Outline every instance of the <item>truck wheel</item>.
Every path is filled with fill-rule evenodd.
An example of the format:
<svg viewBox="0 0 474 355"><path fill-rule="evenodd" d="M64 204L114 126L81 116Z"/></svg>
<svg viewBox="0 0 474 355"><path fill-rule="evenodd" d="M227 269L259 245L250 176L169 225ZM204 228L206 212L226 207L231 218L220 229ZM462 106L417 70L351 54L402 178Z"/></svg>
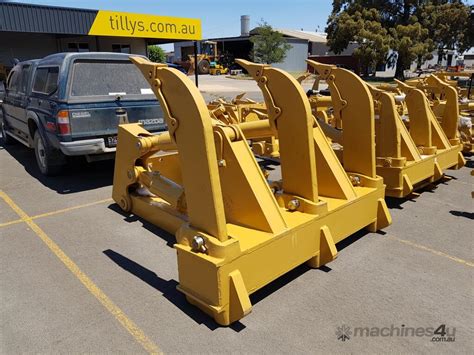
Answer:
<svg viewBox="0 0 474 355"><path fill-rule="evenodd" d="M199 74L209 74L210 65L209 61L204 59L204 60L199 61L198 66L198 70Z"/></svg>
<svg viewBox="0 0 474 355"><path fill-rule="evenodd" d="M217 70L216 73L216 75L221 75L221 71L219 70Z"/></svg>
<svg viewBox="0 0 474 355"><path fill-rule="evenodd" d="M56 175L62 171L63 165L63 157L61 156L61 152L50 149L45 143L43 139L36 129L34 136L34 147L37 164L39 169L43 175L50 176Z"/></svg>
<svg viewBox="0 0 474 355"><path fill-rule="evenodd" d="M8 134L7 136L5 124L3 120L3 118L1 122L1 127L2 137L4 145L10 145L15 143L17 141L10 136Z"/></svg>

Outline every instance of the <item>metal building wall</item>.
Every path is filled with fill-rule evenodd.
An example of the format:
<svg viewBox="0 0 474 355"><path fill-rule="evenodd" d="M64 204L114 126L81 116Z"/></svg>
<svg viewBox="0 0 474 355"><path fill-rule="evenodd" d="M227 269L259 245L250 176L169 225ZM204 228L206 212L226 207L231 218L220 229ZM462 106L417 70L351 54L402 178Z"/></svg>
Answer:
<svg viewBox="0 0 474 355"><path fill-rule="evenodd" d="M279 68L289 72L302 72L306 71L306 60L308 56L308 41L304 40L297 39L287 38L287 43L293 47L287 51L285 60L281 63L275 63L271 65L274 67Z"/></svg>
<svg viewBox="0 0 474 355"><path fill-rule="evenodd" d="M80 34L87 35L90 28L97 14L97 10L80 9L15 3L0 2L0 32L4 31L13 32L47 33L64 34Z"/></svg>
<svg viewBox="0 0 474 355"><path fill-rule="evenodd" d="M90 51L112 51L112 44L129 44L131 48L131 53L145 55L147 40L140 38L88 36L89 30L97 14L97 10L81 9L5 2L0 2L0 63L12 67L14 57L21 61L30 59L39 58L58 52L68 51L68 43L87 43Z"/></svg>

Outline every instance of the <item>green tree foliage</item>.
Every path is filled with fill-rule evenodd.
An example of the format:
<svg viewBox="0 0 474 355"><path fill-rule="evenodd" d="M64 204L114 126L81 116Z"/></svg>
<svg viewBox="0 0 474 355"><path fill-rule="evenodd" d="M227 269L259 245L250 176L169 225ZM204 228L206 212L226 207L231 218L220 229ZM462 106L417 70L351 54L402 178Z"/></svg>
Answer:
<svg viewBox="0 0 474 355"><path fill-rule="evenodd" d="M353 6L350 10L337 13L333 13L330 18L328 28L328 44L333 51L338 54L348 47L350 42L357 42L359 46L354 51L354 55L358 58L361 65L364 70L364 74L368 74L370 68L372 68L375 64L384 62L390 47L388 32L381 24L381 17L379 12L373 8L366 8Z"/></svg>
<svg viewBox="0 0 474 355"><path fill-rule="evenodd" d="M457 49L460 51L465 51L474 45L474 25L473 16L474 6L465 6L462 2L449 2L438 4L430 2L424 6L420 21L424 27L428 29L430 37L436 39L436 44L439 54L443 54L446 49Z"/></svg>
<svg viewBox="0 0 474 355"><path fill-rule="evenodd" d="M155 45L151 45L149 46L148 47L148 56L149 58L152 62L163 63L166 61L166 56L164 50L160 47Z"/></svg>
<svg viewBox="0 0 474 355"><path fill-rule="evenodd" d="M407 25L398 25L388 30L391 36L390 40L391 48L397 52L397 57L392 56L387 59L390 65L397 59L396 77L403 79L403 71L409 68L412 62L416 60L419 67L425 60L432 59L432 53L434 49L434 42L429 36L429 31L420 24L415 16L411 16Z"/></svg>
<svg viewBox="0 0 474 355"><path fill-rule="evenodd" d="M396 77L403 78L403 71L409 68L411 63L416 60L419 65L424 61L432 58L432 52L436 49L441 53L447 49L465 50L473 45L473 25L472 8L464 4L462 0L334 0L332 12L328 19L328 44L331 50L337 54L342 52L352 42L356 42L359 46L354 53L359 59L367 74L369 68L382 63L397 64ZM389 55L391 48L398 55Z"/></svg>
<svg viewBox="0 0 474 355"><path fill-rule="evenodd" d="M286 52L292 47L285 40L283 36L280 32L274 30L269 24L263 21L259 25L256 35L250 37L250 40L253 44L253 49L251 55L255 62L267 64L282 62L286 56Z"/></svg>

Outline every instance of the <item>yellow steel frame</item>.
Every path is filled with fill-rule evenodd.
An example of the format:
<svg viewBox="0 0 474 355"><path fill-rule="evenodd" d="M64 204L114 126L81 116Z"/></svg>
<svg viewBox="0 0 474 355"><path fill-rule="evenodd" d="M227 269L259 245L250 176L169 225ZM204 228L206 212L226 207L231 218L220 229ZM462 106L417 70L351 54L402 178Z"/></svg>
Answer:
<svg viewBox="0 0 474 355"><path fill-rule="evenodd" d="M399 87L406 95L406 101L410 122L410 134L413 140L422 154L436 154L436 159L443 171L449 168L458 169L465 165L466 162L461 152L463 148L457 129L459 118L457 113L452 110L457 108L457 94L454 88L448 85L443 85L442 90L453 106L447 107L446 113L452 112L444 116L441 125L438 121L435 114L431 108L430 103L425 94L421 89L397 81Z"/></svg>
<svg viewBox="0 0 474 355"><path fill-rule="evenodd" d="M230 102L228 102L221 98L211 101L207 106L210 111L211 117L226 124L232 124L255 121L268 118L265 103L258 103L250 99L244 97L245 93L242 93ZM273 158L279 157L278 139L272 136L270 137L261 137L251 142L252 146L252 151L259 156L265 156Z"/></svg>
<svg viewBox="0 0 474 355"><path fill-rule="evenodd" d="M474 75L474 71L464 71L456 72L444 71L440 71L432 74L444 82L455 88L459 92L459 96L463 98L463 99L472 100L472 95L473 97L473 92L468 93L468 90L465 88L459 88L457 80L453 80L452 78L461 77L465 77L473 79ZM468 95L469 94L469 98Z"/></svg>
<svg viewBox="0 0 474 355"><path fill-rule="evenodd" d="M472 118L474 115L474 103L469 101L462 103L459 102L459 96L455 86L451 81L447 80L445 75L440 75L438 72L438 75L431 75L418 82L417 87L425 91L430 98L433 111L440 122L444 132L452 145L463 144L463 152L468 153L474 152L474 138L472 132ZM463 119L471 120L471 124L464 124L459 120Z"/></svg>
<svg viewBox="0 0 474 355"><path fill-rule="evenodd" d="M394 197L404 197L410 194L416 189L439 179L443 176L442 170L437 161L435 154L421 154L415 143L411 137L409 132L397 111L393 92L386 92L370 85L368 85L373 96L377 112L376 127L376 140L377 174L383 177L386 185L386 195ZM414 126L416 129L420 120L415 120ZM429 125L426 122L425 127Z"/></svg>
<svg viewBox="0 0 474 355"><path fill-rule="evenodd" d="M194 85L185 75L163 65L149 62L142 58L132 58L150 83L162 106L170 132L154 136L137 124L120 125L114 177L113 197L123 210L133 212L175 235L179 275L179 290L186 295L187 300L212 316L219 324L228 325L252 311L249 295L305 261L314 268L332 261L337 255L336 243L364 227L372 231L383 228L392 222L384 200L383 180L375 174L375 161L373 146L364 145L369 151L358 150L363 158L348 162L351 169L349 175L345 172L311 113L309 102L297 81L285 72L265 65L241 62L258 82L268 107L269 119L226 126L212 119L202 96ZM266 180L247 143L250 137L267 137L271 135L279 136L282 180L271 185ZM368 136L373 136L373 126L369 126Z"/></svg>
<svg viewBox="0 0 474 355"><path fill-rule="evenodd" d="M437 180L443 176L443 170L450 168L459 168L465 164L464 159L460 153L459 141L448 141L429 106L426 98L422 91L399 82L399 90L389 89L389 93L365 83L352 73L344 69L308 60L309 64L319 73L321 78L325 79L330 87L335 119L344 129L338 132L321 122L322 126L333 141L343 146L342 155L343 165L347 169L346 157L348 152L354 152L354 145L368 142L364 139L356 140L360 135L360 129L369 130L367 122L364 127L361 123L361 117L371 117L371 108L376 109L378 119L373 121L375 125L374 146L376 150L376 168L377 174L383 177L386 185L386 195L394 197L404 197L408 195L415 189ZM395 101L395 93L400 94L404 90L406 103L410 119L410 126L408 130L398 113ZM450 142L458 144L453 146Z"/></svg>

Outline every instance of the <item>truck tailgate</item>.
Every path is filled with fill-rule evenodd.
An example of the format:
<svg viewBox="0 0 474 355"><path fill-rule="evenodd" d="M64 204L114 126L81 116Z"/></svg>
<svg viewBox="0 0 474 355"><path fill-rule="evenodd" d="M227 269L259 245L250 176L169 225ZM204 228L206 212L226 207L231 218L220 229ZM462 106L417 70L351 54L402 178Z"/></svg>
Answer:
<svg viewBox="0 0 474 355"><path fill-rule="evenodd" d="M122 123L132 123L141 122L148 131L155 131L166 130L166 126L161 108L158 102L150 101L151 102L141 103L110 102L99 104L99 103L91 105L86 108L82 105L70 105L69 115L72 138L87 138L92 137L116 135L117 131L118 125Z"/></svg>

